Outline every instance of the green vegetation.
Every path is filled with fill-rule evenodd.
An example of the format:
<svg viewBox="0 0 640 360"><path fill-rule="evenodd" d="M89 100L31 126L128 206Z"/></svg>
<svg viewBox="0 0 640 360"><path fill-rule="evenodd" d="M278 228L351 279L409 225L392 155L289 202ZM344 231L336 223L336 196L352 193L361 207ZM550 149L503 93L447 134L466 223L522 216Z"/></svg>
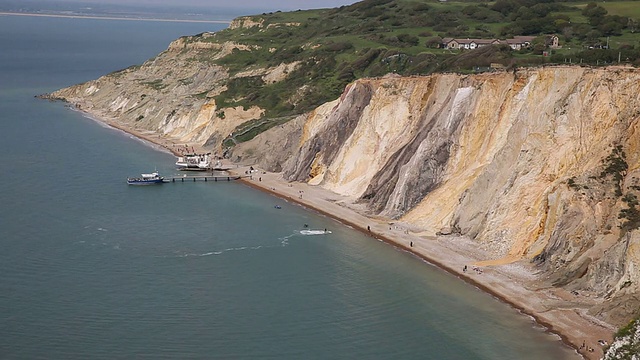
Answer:
<svg viewBox="0 0 640 360"><path fill-rule="evenodd" d="M610 351L613 349L607 349L604 359L632 360L640 353L640 343L635 339L633 337L640 325L640 317L637 317L627 325L619 330L614 337L614 341L620 341L627 342L622 344L613 351Z"/></svg>
<svg viewBox="0 0 640 360"><path fill-rule="evenodd" d="M600 175L601 178L605 178L611 176L614 181L615 189L615 196L622 196L622 183L626 174L628 169L628 165L626 161L626 155L621 145L616 145L613 149L610 155L608 155L606 159L603 159L604 168Z"/></svg>
<svg viewBox="0 0 640 360"><path fill-rule="evenodd" d="M626 326L619 329L616 333L614 337L615 338L620 338L634 334L636 330L636 327L640 325L640 317L637 317L637 318L629 322Z"/></svg>
<svg viewBox="0 0 640 360"><path fill-rule="evenodd" d="M164 89L167 85L163 83L161 79L158 79L153 81L147 82L143 82L143 84L153 89L158 91Z"/></svg>
<svg viewBox="0 0 640 360"><path fill-rule="evenodd" d="M491 70L491 64L500 64L506 68L568 62L596 65L610 64L619 60L640 65L640 1L594 3L546 0L499 0L492 2L476 0L439 2L434 0L365 0L348 6L332 9L267 13L250 17L258 26L222 30L213 36L197 35L186 40L217 43L229 41L247 46L250 50L235 49L227 56L216 60L204 52L192 60L214 63L227 67L231 75L253 69L274 67L284 63L299 63L283 82L267 83L259 76L232 78L227 83L227 90L214 98L220 106L259 106L266 109L265 119L280 118L302 113L338 97L348 83L360 77L376 77L391 73L410 75L452 71L466 73ZM535 36L532 46L516 51L505 45L487 46L474 50L450 50L441 48L443 38L507 39L516 36ZM559 36L561 48L549 48L550 33ZM147 84L160 90L162 82Z"/></svg>
<svg viewBox="0 0 640 360"><path fill-rule="evenodd" d="M290 120L287 116L282 118L273 119L269 119L261 118L263 119L254 120L244 123L233 135L236 141L241 142L247 141L253 139L256 135L269 129L273 127L284 123Z"/></svg>
<svg viewBox="0 0 640 360"><path fill-rule="evenodd" d="M627 192L623 197L622 186L623 182L628 170L628 165L626 161L626 155L621 144L613 147L611 152L602 162L604 167L600 175L601 179L611 178L614 183L616 197L622 197L622 201L628 206L620 210L617 218L623 221L619 226L621 230L621 236L630 231L640 228L640 209L638 209L639 202L637 196L631 192ZM569 178L568 185L571 187L577 186L573 180ZM636 185L628 187L632 190L636 190L639 188Z"/></svg>
<svg viewBox="0 0 640 360"><path fill-rule="evenodd" d="M640 228L640 211L637 207L639 203L637 198L634 194L628 193L623 197L623 201L627 204L628 208L621 210L618 216L619 219L623 219L625 220L620 226L622 233L625 233L632 230Z"/></svg>
<svg viewBox="0 0 640 360"><path fill-rule="evenodd" d="M610 15L615 15L628 17L632 19L640 19L640 7L637 1L615 1L613 2L599 2L598 5L605 8Z"/></svg>
<svg viewBox="0 0 640 360"><path fill-rule="evenodd" d="M579 191L580 187L575 181L575 177L572 177L568 179L567 182L568 187L573 189L577 191L578 189Z"/></svg>

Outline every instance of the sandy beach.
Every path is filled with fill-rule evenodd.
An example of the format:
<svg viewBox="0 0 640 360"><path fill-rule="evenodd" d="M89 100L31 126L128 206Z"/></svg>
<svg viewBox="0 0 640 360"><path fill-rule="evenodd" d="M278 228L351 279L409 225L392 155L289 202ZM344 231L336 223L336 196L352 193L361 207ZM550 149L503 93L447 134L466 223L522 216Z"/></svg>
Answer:
<svg viewBox="0 0 640 360"><path fill-rule="evenodd" d="M286 181L280 173L272 173L258 168L253 164L234 164L223 161L223 166L230 169L231 175L245 175L252 165L254 170L251 177L239 180L248 186L261 190L326 215L404 251L410 252L430 263L450 273L509 304L532 318L550 332L558 335L563 342L574 349L586 359L600 359L603 355L603 348L597 341L604 340L610 344L613 334L617 329L586 314L588 307L601 301L592 294L586 293L574 294L562 289L545 287L535 276L535 270L528 260L488 266L485 260L490 259L473 241L459 236L424 236L420 231L405 224L382 218L367 217L359 207L343 197L320 187ZM111 126L165 148L177 155L182 149L190 148L199 153L210 152L196 144L180 143L152 132L129 129L120 125L114 120L96 119Z"/></svg>

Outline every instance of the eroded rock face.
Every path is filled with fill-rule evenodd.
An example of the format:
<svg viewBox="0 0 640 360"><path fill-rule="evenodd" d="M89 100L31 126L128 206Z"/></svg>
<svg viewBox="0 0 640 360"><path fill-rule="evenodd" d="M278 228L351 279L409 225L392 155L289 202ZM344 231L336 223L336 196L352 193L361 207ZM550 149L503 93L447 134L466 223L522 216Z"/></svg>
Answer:
<svg viewBox="0 0 640 360"><path fill-rule="evenodd" d="M336 157L345 144L362 117L362 108L370 102L371 88L365 83L358 82L347 88L341 99L331 110L327 117L320 117L312 116L304 126L303 133L305 137L310 136L309 140L304 143L285 170L285 178L296 181L303 181L308 180L311 174L324 174L323 170L316 167L322 164L330 164L335 162ZM327 108L335 103L331 103L322 108Z"/></svg>
<svg viewBox="0 0 640 360"><path fill-rule="evenodd" d="M47 97L62 99L95 116L110 120L119 125L137 130L157 133L178 143L200 144L219 154L223 153L222 142L240 125L251 120L260 119L266 110L253 106L248 108L238 107L220 108L213 98L226 90L226 83L231 76L226 68L215 64L213 60L221 58L236 50L251 51L257 46L228 42L215 42L215 34L206 33L195 37L183 37L171 43L166 51L141 65L115 72L92 81L56 91ZM266 82L272 83L284 80L289 72L294 70L299 63L283 64L270 68L253 68L244 73L234 74L233 78L256 76L262 76Z"/></svg>
<svg viewBox="0 0 640 360"><path fill-rule="evenodd" d="M640 173L638 123L640 119L640 72L633 69L591 69L576 67L551 67L507 73L467 76L447 74L407 78L360 79L351 85L339 100L319 108L309 116L297 150L283 170L289 180L306 181L367 204L371 213L399 219L430 234L455 232L473 238L496 259L509 260L529 259L538 265L548 284L591 294L610 304L623 296L633 303L640 284L638 234L640 211L636 211ZM592 311L617 324L621 319L609 316L610 311L600 308ZM638 309L637 300L630 308Z"/></svg>

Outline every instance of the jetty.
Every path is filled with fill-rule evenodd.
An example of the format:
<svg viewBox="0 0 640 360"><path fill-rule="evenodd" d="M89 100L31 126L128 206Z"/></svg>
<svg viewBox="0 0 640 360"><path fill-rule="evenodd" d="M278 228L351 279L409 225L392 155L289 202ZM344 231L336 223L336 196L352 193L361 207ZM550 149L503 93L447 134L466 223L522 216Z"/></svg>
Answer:
<svg viewBox="0 0 640 360"><path fill-rule="evenodd" d="M250 178L252 175L243 175L245 176L237 175L194 175L190 176L184 175L176 175L172 176L168 176L164 177L164 183L173 183L196 182L198 181L211 182L227 181L238 180L244 178Z"/></svg>

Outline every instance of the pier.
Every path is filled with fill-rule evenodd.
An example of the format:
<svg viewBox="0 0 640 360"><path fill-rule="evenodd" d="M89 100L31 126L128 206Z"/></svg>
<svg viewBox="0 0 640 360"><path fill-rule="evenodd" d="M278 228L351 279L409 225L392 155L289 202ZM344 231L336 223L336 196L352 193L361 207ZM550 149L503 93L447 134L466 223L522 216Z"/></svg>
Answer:
<svg viewBox="0 0 640 360"><path fill-rule="evenodd" d="M176 175L174 176L165 176L164 181L162 182L169 183L192 182L200 181L209 182L229 181L238 180L244 178L249 178L252 176L248 175L243 176L237 175L202 175L184 176L180 176Z"/></svg>

